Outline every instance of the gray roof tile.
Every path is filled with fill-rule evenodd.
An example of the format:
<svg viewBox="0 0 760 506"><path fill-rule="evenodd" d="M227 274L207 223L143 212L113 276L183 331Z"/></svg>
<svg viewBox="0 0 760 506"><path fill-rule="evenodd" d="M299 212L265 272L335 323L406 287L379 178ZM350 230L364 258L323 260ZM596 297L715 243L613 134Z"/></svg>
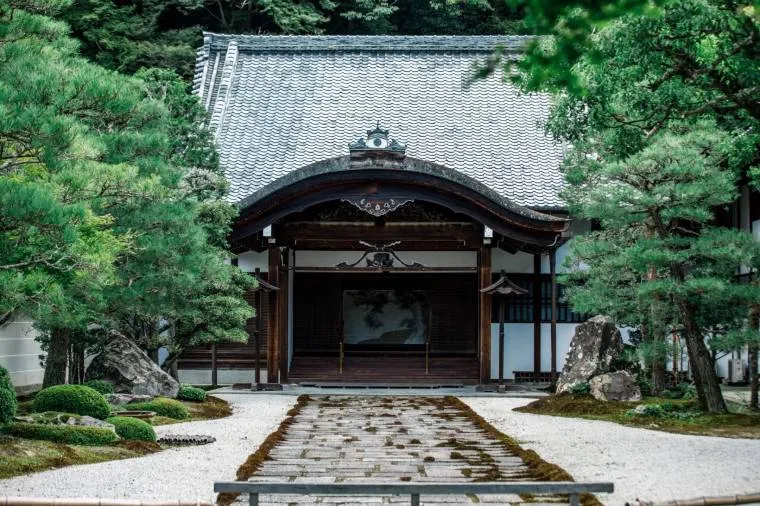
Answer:
<svg viewBox="0 0 760 506"><path fill-rule="evenodd" d="M526 37L380 37L235 36L206 34L203 47L199 50L194 89L212 114L209 128L215 133L222 163L231 184L231 200L238 201L293 170L324 159L347 154L347 145L379 121L392 137L407 145L407 155L451 167L477 180L518 204L535 208L555 208L564 206L557 194L564 184L559 168L565 148L544 135L539 123L547 117L551 97L541 94L523 95L496 75L464 87L475 59L487 56L498 45L513 53L525 43Z"/></svg>

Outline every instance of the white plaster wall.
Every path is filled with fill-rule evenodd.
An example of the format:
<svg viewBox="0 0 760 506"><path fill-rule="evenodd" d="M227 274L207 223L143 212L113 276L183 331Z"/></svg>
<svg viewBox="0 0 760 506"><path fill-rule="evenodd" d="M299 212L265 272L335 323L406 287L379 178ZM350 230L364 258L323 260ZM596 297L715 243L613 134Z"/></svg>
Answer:
<svg viewBox="0 0 760 506"><path fill-rule="evenodd" d="M254 369L217 369L218 384L222 385L240 383L253 383L254 379ZM211 369L181 369L177 372L181 383L196 385L212 385L211 376L212 378ZM267 383L267 373L266 368L262 368L260 372L261 376L261 383Z"/></svg>
<svg viewBox="0 0 760 506"><path fill-rule="evenodd" d="M533 255L522 252L511 254L499 248L494 248L491 250L492 258L492 272L498 274L502 269L507 273L533 273Z"/></svg>
<svg viewBox="0 0 760 506"><path fill-rule="evenodd" d="M10 320L0 327L0 365L9 371L11 380L16 388L22 391L34 390L43 383L44 370L40 365L39 356L42 352L39 344L34 339L39 335L30 318L15 314Z"/></svg>
<svg viewBox="0 0 760 506"><path fill-rule="evenodd" d="M514 371L533 371L533 323L507 323L505 328L504 379L514 379ZM574 331L577 324L563 323L557 323L557 372L562 370ZM550 371L551 358L550 337L550 331L551 327L549 323L541 323L541 371ZM491 330L491 379L498 379L499 342L499 323L492 323Z"/></svg>
<svg viewBox="0 0 760 506"><path fill-rule="evenodd" d="M417 262L426 267L473 268L477 267L477 251L396 251L397 255L406 263L412 263ZM307 268L311 267L324 268L331 268L342 262L352 264L361 258L363 251L333 251L311 250L297 250L295 254L294 267L299 268ZM357 266L365 266L361 264Z"/></svg>
<svg viewBox="0 0 760 506"><path fill-rule="evenodd" d="M268 251L259 252L251 251L249 250L238 255L237 259L238 261L238 267L245 272L254 272L257 267L260 269L260 272L264 273L268 272Z"/></svg>

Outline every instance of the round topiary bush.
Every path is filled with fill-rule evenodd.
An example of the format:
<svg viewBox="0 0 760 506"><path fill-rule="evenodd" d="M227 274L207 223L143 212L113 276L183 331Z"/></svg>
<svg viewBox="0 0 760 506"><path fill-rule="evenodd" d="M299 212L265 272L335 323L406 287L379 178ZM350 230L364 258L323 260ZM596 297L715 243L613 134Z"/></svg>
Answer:
<svg viewBox="0 0 760 506"><path fill-rule="evenodd" d="M101 393L85 385L57 385L42 390L35 397L33 403L34 412L58 411L90 416L103 420L111 415L111 408Z"/></svg>
<svg viewBox="0 0 760 506"><path fill-rule="evenodd" d="M152 426L145 421L129 417L116 416L107 419L106 421L114 425L117 434L122 438L128 440L135 440L156 442L156 435Z"/></svg>
<svg viewBox="0 0 760 506"><path fill-rule="evenodd" d="M20 438L44 440L67 444L84 445L104 445L117 441L118 437L116 433L106 428L79 426L24 423L14 423L4 430L9 434Z"/></svg>
<svg viewBox="0 0 760 506"><path fill-rule="evenodd" d="M205 401L207 395L205 391L199 388L194 387L189 385L181 385L178 393L177 398L183 400L197 402L201 402Z"/></svg>
<svg viewBox="0 0 760 506"><path fill-rule="evenodd" d="M109 394L114 394L114 389L112 383L104 380L90 380L84 384L104 395Z"/></svg>
<svg viewBox="0 0 760 506"><path fill-rule="evenodd" d="M186 406L180 402L173 399L165 398L157 398L151 401L138 403L132 403L125 405L126 409L130 410L153 411L158 415L175 419L180 420L189 418L189 412Z"/></svg>
<svg viewBox="0 0 760 506"><path fill-rule="evenodd" d="M6 369L0 366L0 424L6 424L11 422L15 416L18 405L15 390L10 379L10 375Z"/></svg>

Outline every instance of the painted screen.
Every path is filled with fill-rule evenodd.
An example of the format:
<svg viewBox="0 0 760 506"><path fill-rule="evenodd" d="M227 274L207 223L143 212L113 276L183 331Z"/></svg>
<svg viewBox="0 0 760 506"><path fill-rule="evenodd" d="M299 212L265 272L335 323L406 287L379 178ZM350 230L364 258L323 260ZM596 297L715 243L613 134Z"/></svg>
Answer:
<svg viewBox="0 0 760 506"><path fill-rule="evenodd" d="M429 318L430 306L425 292L417 290L370 290L347 290L343 292L344 339L347 344L374 345L421 345L425 343Z"/></svg>

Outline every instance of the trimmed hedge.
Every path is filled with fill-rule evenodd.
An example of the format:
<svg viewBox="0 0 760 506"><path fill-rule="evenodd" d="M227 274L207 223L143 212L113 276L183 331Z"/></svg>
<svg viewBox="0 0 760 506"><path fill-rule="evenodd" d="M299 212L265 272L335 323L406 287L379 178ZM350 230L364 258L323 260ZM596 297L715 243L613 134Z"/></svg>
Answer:
<svg viewBox="0 0 760 506"><path fill-rule="evenodd" d="M112 430L96 427L91 427L60 425L49 425L25 423L14 423L5 429L8 434L22 438L44 440L68 444L96 446L109 444L116 441L120 438Z"/></svg>
<svg viewBox="0 0 760 506"><path fill-rule="evenodd" d="M114 392L113 383L103 380L97 380L91 380L86 382L85 385L95 390L104 395L109 394L113 394Z"/></svg>
<svg viewBox="0 0 760 506"><path fill-rule="evenodd" d="M151 401L127 404L124 408L131 410L154 411L157 415L180 420L189 418L190 415L188 410L185 405L180 402L173 399L165 398L157 398Z"/></svg>
<svg viewBox="0 0 760 506"><path fill-rule="evenodd" d="M201 402L205 401L206 397L206 391L189 385L181 385L178 393L177 398L183 400L197 402Z"/></svg>
<svg viewBox="0 0 760 506"><path fill-rule="evenodd" d="M115 416L107 419L106 421L114 425L117 434L122 438L126 440L135 440L156 442L156 435L154 429L150 424L142 420L135 418L119 416Z"/></svg>
<svg viewBox="0 0 760 506"><path fill-rule="evenodd" d="M35 412L57 411L89 416L100 419L105 419L111 415L111 408L101 393L85 385L57 385L42 390L34 397L33 408Z"/></svg>
<svg viewBox="0 0 760 506"><path fill-rule="evenodd" d="M13 386L8 371L4 368L0 366L0 424L6 424L12 422L17 410L18 404L14 387Z"/></svg>

